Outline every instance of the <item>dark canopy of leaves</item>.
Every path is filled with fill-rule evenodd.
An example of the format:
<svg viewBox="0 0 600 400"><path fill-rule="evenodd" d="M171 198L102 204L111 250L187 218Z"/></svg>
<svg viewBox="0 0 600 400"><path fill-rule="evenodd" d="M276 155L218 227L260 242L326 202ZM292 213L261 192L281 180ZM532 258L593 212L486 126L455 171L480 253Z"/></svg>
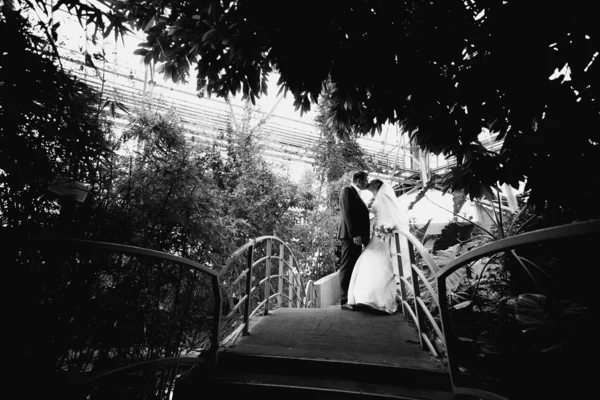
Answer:
<svg viewBox="0 0 600 400"><path fill-rule="evenodd" d="M191 65L197 68L198 87L222 97L240 92L252 100L266 92L266 77L274 68L281 74L280 88L293 94L296 106L304 111L320 96L323 82L329 79L335 84L330 112L338 133L375 134L387 122L400 122L420 147L437 154L456 155L458 164L447 187L465 190L473 196L480 196L487 187L506 182L514 186L526 177L532 192L531 200L536 206L588 210L591 204L581 205L600 184L592 172L599 152L598 60L591 62L600 48L600 38L592 2L527 1L480 0L428 1L375 1L361 0L288 2L274 1L151 1L127 0L115 6L136 28L146 30L147 39L136 52L148 60L164 62L164 74L176 81L185 78ZM506 141L500 154L489 154L476 139L484 126L496 132ZM568 64L571 80L549 79L553 72ZM570 172L575 163L579 164L578 173ZM569 188L556 190L570 180Z"/></svg>

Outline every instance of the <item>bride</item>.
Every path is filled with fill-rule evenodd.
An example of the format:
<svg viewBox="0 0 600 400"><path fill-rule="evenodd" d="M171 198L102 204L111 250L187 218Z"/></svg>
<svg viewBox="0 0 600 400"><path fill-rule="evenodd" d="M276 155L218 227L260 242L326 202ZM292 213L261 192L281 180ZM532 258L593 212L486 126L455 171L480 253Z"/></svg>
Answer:
<svg viewBox="0 0 600 400"><path fill-rule="evenodd" d="M380 225L400 227L400 212L395 201L396 197L391 187L378 179L373 179L366 188L374 194L374 200L371 207L375 217L371 223L371 238L365 249L361 254L354 267L349 286L348 297L348 303L357 307L364 307L392 314L397 310L396 295L397 287L388 240L383 240L374 234L374 228Z"/></svg>

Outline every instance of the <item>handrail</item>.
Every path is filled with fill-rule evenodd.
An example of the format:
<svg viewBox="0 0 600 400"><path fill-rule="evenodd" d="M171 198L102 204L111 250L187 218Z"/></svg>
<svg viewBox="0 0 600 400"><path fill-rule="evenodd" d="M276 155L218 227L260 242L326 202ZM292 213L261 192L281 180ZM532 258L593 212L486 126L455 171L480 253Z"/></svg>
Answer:
<svg viewBox="0 0 600 400"><path fill-rule="evenodd" d="M436 276L443 333L446 339L452 330L447 306L446 285L446 278L451 274L467 264L482 257L517 248L530 244L548 242L554 240L577 237L600 233L600 220L583 221L566 225L538 230L503 239L481 246L462 255L437 272ZM452 386L455 393L477 396L487 399L495 399L506 400L502 396L476 388L462 387L456 383L459 372L459 368L452 356L455 351L452 340L446 340L445 344Z"/></svg>
<svg viewBox="0 0 600 400"><path fill-rule="evenodd" d="M222 276L230 269L237 257L241 255L244 251L257 244L261 242L269 239L273 239L280 243L288 251L292 258L293 264L297 265L299 264L292 251L290 247L284 241L277 237L272 235L267 235L252 239L247 242L234 251L227 257L228 261L219 272L219 275ZM304 287L304 283L301 275L298 270L296 272L299 277L301 286ZM284 260L289 269L294 269L288 262ZM274 254L271 258L279 259L279 257Z"/></svg>
<svg viewBox="0 0 600 400"><path fill-rule="evenodd" d="M427 250L416 237L409 232L402 230L395 230L394 233L397 233L403 236L417 249L419 253L423 258L427 265L431 268L432 272L437 273L440 269L439 267L431 255ZM399 247L397 250L398 254L400 253Z"/></svg>
<svg viewBox="0 0 600 400"><path fill-rule="evenodd" d="M410 316L417 327L420 344L423 349L429 349L434 356L438 354L424 332L425 322L425 317L432 327L436 335L445 347L445 339L441 329L436 322L434 318L421 297L420 291L419 280L423 282L425 288L431 295L433 301L439 308L440 304L438 294L431 285L421 270L416 265L414 251L416 249L432 272L437 273L440 269L433 258L417 238L409 232L401 230L394 230L394 243L396 247L396 251L395 255L398 262L399 281L402 299L401 304L403 314ZM412 285L410 285L407 279L404 275L403 263L401 255L400 236L405 237L408 242L408 246ZM414 300L413 310L407 300L407 287L411 289Z"/></svg>
<svg viewBox="0 0 600 400"><path fill-rule="evenodd" d="M181 257L155 250L133 246L106 242L72 238L54 237L34 236L27 238L32 241L64 241L94 246L108 250L114 250L120 252L137 255L144 256L154 257L176 262L186 265L212 276L218 276L218 272L194 261Z"/></svg>
<svg viewBox="0 0 600 400"><path fill-rule="evenodd" d="M243 320L241 325L236 328L236 332L241 329L243 335L249 335L249 323L262 307L265 316L269 311L269 301L277 296L279 307L283 298L288 299L288 307L308 307L314 305L314 301L307 301L311 281L304 284L301 274L297 267L298 263L290 247L282 240L276 236L268 235L251 239L230 254L227 262L219 272L218 280L220 280L231 271L232 267L245 252L246 256L246 266L239 271L236 267L237 276L224 291L228 296L234 291L236 286L240 285L244 277L246 277L244 294L237 304L229 310L228 314L222 318L221 325L225 324L243 307ZM250 311L252 294L262 285L264 289L264 299L256 305L254 309ZM254 281L252 274L253 269L264 263L266 276ZM266 241L265 255L255 260L254 255L257 245ZM273 261L279 261L279 272L271 274L271 265ZM278 281L278 290L272 294L271 282L275 277ZM273 242L279 243L279 254L273 254ZM289 290L289 295L283 293L283 282L287 282ZM284 267L288 268L288 274L283 273ZM226 336L228 340L232 337L233 333ZM316 290L312 284L314 293L316 299ZM297 298L294 306L293 297ZM288 256L284 257L287 249Z"/></svg>
<svg viewBox="0 0 600 400"><path fill-rule="evenodd" d="M61 245L76 244L109 251L125 254L156 258L184 265L209 276L213 287L213 294L215 303L213 313L213 326L211 336L211 343L208 352L208 356L206 360L195 357L169 357L143 361L130 364L103 372L90 378L90 382L97 379L117 373L138 368L145 366L156 365L169 365L175 363L179 363L196 364L209 362L216 365L219 342L221 312L222 314L221 303L222 299L218 277L218 272L194 261L178 256L155 250L128 245L83 239L51 236L28 236L27 238L30 242L47 243L57 243Z"/></svg>
<svg viewBox="0 0 600 400"><path fill-rule="evenodd" d="M522 234L492 242L472 250L460 256L441 269L436 275L438 280L445 278L465 264L481 257L502 251L512 249L536 242L543 242L555 239L561 239L571 237L583 236L594 233L600 232L600 220L590 220L592 221L578 222L562 226L542 229Z"/></svg>
<svg viewBox="0 0 600 400"><path fill-rule="evenodd" d="M277 237L270 235L255 238L250 240L231 253L227 258L229 260L221 270L218 274L224 274L230 267L235 260L235 258L239 256L246 250L251 246L255 245L265 240L270 239L274 239L286 248L292 256L295 264L298 265L298 263L291 249L284 241Z"/></svg>
<svg viewBox="0 0 600 400"><path fill-rule="evenodd" d="M188 357L183 356L179 357L170 357L159 359L148 360L136 363L129 364L115 369L103 372L89 378L90 383L91 382L122 372L135 370L143 367L154 366L160 366L176 364L198 365L207 363L205 359L196 357Z"/></svg>

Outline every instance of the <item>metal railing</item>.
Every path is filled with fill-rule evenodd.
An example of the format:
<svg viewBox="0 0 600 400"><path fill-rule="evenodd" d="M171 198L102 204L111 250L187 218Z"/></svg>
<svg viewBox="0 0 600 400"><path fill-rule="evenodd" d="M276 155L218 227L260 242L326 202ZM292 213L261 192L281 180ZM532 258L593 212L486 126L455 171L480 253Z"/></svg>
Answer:
<svg viewBox="0 0 600 400"><path fill-rule="evenodd" d="M227 263L219 274L219 278L229 310L227 314L223 316L221 323L223 335L222 345L236 339L240 334L249 335L249 322L258 312L262 310L263 315L268 315L271 302L276 300L272 308L284 307L284 301L287 301L287 307L306 308L315 307L316 301L316 291L312 281L304 282L298 268L298 263L288 245L276 236L263 236L249 241L231 254ZM279 254L273 254L273 243L279 243ZM230 332L225 328L234 326L237 320L241 323ZM255 271L264 272L259 280L254 275ZM272 273L273 262L277 262L277 273ZM277 278L277 288L273 289L271 282ZM243 267L235 267L245 260ZM234 298L235 294L241 295L239 299ZM253 298L257 304L252 308ZM259 290L261 286L263 290L261 295ZM265 248L259 248L263 243ZM287 286L287 295L284 287Z"/></svg>
<svg viewBox="0 0 600 400"><path fill-rule="evenodd" d="M446 278L461 268L471 264L480 258L515 249L529 244L549 242L555 240L578 237L600 233L600 220L595 220L535 231L511 237L487 244L460 256L441 269L437 265L429 253L416 237L405 231L394 231L394 237L397 257L400 277L400 289L402 300L402 311L404 315L409 315L416 324L422 348L430 350L433 355L437 356L438 354L424 331L426 319L430 324L435 334L440 340L444 347L449 368L450 376L454 394L463 395L468 395L488 400L507 400L503 396L483 389L461 384L459 367L456 360L457 350L448 338L452 335L447 294ZM409 259L411 266L411 281L404 277L400 241L400 237L405 237L408 242ZM432 296L432 302L439 309L442 330L423 300L419 281L424 285L426 289ZM424 262L434 275L436 291L415 261L415 248L422 257ZM408 302L407 289L411 289L414 301L412 307Z"/></svg>
<svg viewBox="0 0 600 400"><path fill-rule="evenodd" d="M50 311L49 321L56 319L49 329L68 329L70 323L83 332L69 332L75 339L62 337L68 344L47 353L58 355L68 352L58 360L45 360L56 363L57 372L80 373L87 387L92 388L118 375L140 371L160 399L166 396L182 366L205 365L209 367L215 365L219 343L222 296L216 271L191 260L162 252L133 246L105 242L55 237L30 237L22 241L15 253L15 265L21 267L23 274L45 290L43 294L35 294L40 298L27 304L43 311L28 310L35 315L43 315L45 309ZM102 316L94 315L95 311L101 312L107 299L111 307ZM123 324L128 327L127 340L119 339ZM135 298L127 300L129 295L136 296L139 290L149 302ZM215 304L200 307L197 303L204 299ZM129 310L120 315L113 315L113 310ZM60 331L55 335L48 330L45 335L61 337ZM152 346L158 338L162 339L157 349ZM128 332L139 324L140 332ZM61 367L61 358L70 362ZM66 303L67 308L55 305ZM209 280L212 290L206 287Z"/></svg>
<svg viewBox="0 0 600 400"><path fill-rule="evenodd" d="M507 238L481 246L458 257L436 273L441 319L445 337L449 338L452 333L452 326L450 322L449 308L447 303L446 278L459 269L473 262L482 257L519 248L531 244L537 244L556 240L586 236L600 233L600 219L591 221L574 223L567 225L539 230ZM454 394L467 395L494 400L505 400L505 398L494 393L481 389L461 385L459 367L456 361L456 350L452 340L445 340L445 346Z"/></svg>
<svg viewBox="0 0 600 400"><path fill-rule="evenodd" d="M398 264L401 298L402 313L411 317L417 328L421 346L425 349L428 349L434 356L438 356L438 353L426 334L424 330L426 318L441 343L445 346L444 336L440 327L425 303L421 295L421 287L420 282L424 285L436 306L440 307L437 290L436 292L420 268L416 265L415 252L415 248L422 257L424 261L433 274L437 273L440 269L433 258L416 237L408 232L398 230L394 232L394 238L396 250L395 254ZM401 253L400 236L406 238L408 243L409 260L411 269L411 282L404 275L404 271ZM412 291L413 307L408 302L408 290Z"/></svg>

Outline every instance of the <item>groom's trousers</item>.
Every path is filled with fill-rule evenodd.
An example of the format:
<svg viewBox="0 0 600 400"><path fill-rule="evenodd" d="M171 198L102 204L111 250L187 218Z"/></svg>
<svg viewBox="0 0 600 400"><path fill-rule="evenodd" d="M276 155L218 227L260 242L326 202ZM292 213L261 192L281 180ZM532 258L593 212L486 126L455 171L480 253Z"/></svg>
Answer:
<svg viewBox="0 0 600 400"><path fill-rule="evenodd" d="M349 239L341 239L341 253L340 266L338 274L341 292L341 305L347 304L348 299L348 291L351 278L354 267L362 251L362 245L356 245L351 238Z"/></svg>

